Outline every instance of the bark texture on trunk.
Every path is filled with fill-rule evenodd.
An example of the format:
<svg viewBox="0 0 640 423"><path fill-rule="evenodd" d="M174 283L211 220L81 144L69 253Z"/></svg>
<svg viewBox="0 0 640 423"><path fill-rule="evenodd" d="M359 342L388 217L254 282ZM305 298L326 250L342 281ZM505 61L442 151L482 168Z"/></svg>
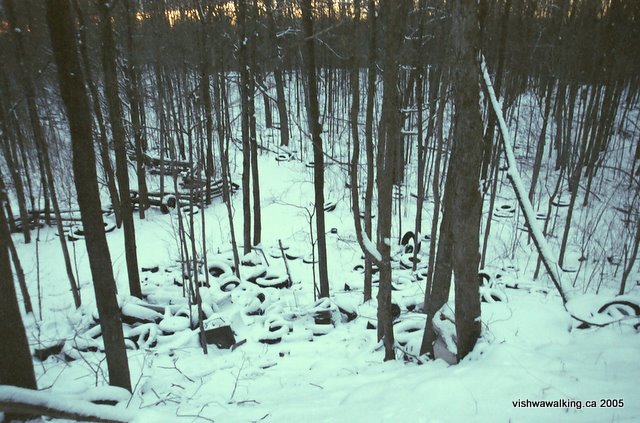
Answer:
<svg viewBox="0 0 640 423"><path fill-rule="evenodd" d="M116 298L116 289L111 260L103 224L101 205L97 181L95 154L92 139L91 117L89 103L82 79L79 60L76 50L74 26L69 3L64 0L47 0L47 20L51 35L61 92L69 124L72 143L74 178L85 236L85 241L89 259L105 348L110 384L115 386L119 386L131 391L131 387L127 356L124 344L121 315Z"/></svg>

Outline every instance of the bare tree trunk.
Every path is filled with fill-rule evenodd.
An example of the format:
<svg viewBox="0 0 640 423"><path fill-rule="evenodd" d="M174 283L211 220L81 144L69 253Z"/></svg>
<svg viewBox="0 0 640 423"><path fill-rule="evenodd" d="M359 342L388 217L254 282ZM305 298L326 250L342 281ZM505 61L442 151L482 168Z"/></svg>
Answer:
<svg viewBox="0 0 640 423"><path fill-rule="evenodd" d="M478 187L482 164L482 120L479 105L479 68L477 60L479 33L477 3L471 0L456 0L452 6L453 23L452 32L454 50L453 87L455 110L453 129L454 141L445 190L445 205L443 221L441 227L435 277L443 276L437 288L438 304L434 300L434 288L428 308L429 314L421 351L431 352L434 336L432 324L434 314L446 300L448 289L440 291L440 287L448 288L452 270L455 277L455 322L457 337L457 357L459 361L472 350L480 334L480 305L478 277L479 256L479 233L482 210L482 202ZM438 271L438 261L442 266L442 272Z"/></svg>
<svg viewBox="0 0 640 423"><path fill-rule="evenodd" d="M415 236L418 237L422 230L422 223L423 207L425 196L425 187L426 183L425 172L427 156L427 147L433 135L436 120L444 109L446 102L446 95L440 95L441 91L441 68L431 69L429 76L429 93L428 106L429 112L426 136L422 139L423 88L423 73L421 69L418 75L418 79L416 97L418 105L418 178L416 206ZM440 144L436 155L434 167L435 174L434 179L434 200L439 204L440 200L439 195L439 175L442 152L442 145ZM415 271L417 264L418 249L414 247L414 255L413 270ZM439 218L439 207L434 208L433 220L437 222ZM436 113L436 101L440 97L440 103ZM420 240L416 237L415 241L417 245ZM443 139L440 132L439 140Z"/></svg>
<svg viewBox="0 0 640 423"><path fill-rule="evenodd" d="M116 157L116 172L119 186L124 228L125 251L130 291L131 295L142 298L138 268L135 229L133 219L133 210L129 185L128 166L125 143L125 133L122 120L122 108L118 90L118 81L116 63L116 49L110 12L110 4L108 0L99 0L99 9L102 28L102 35L103 47L102 56L105 78L105 92L107 100L114 141Z"/></svg>
<svg viewBox="0 0 640 423"><path fill-rule="evenodd" d="M538 141L531 180L531 184L529 194L529 200L533 202L535 191L540 170L545 146L546 140L546 132L551 105L551 100L555 84L553 79L549 79L546 89L546 95L542 126Z"/></svg>
<svg viewBox="0 0 640 423"><path fill-rule="evenodd" d="M444 202L444 211L437 240L437 255L435 258L435 263L432 268L433 258L433 253L430 251L430 268L429 273L430 277L427 281L427 287L425 291L425 305L427 316L420 352L420 355L425 354L434 359L434 354L433 345L436 340L436 333L433 325L433 321L435 314L448 300L451 286L452 266L453 243L451 231L452 220L449 210L452 206L451 197L450 181L448 177L445 185ZM432 235L437 221L434 214L434 220L432 228ZM446 174L452 172L450 166ZM432 243L436 241L432 236Z"/></svg>
<svg viewBox="0 0 640 423"><path fill-rule="evenodd" d="M14 147L12 146L13 142L9 138L9 130L7 124L7 119L3 104L0 101L0 129L2 132L1 136L2 150L14 187L19 209L20 217L22 224L22 231L25 244L31 243L30 218L27 209L24 188L18 166L19 161Z"/></svg>
<svg viewBox="0 0 640 423"><path fill-rule="evenodd" d="M93 280L104 343L110 383L115 386L119 386L131 391L131 387L127 357L125 349L120 310L116 298L116 288L109 251L104 231L100 199L97 181L95 155L92 139L91 120L89 104L82 79L79 59L77 55L74 34L74 26L69 3L65 0L47 0L47 20L51 35L61 92L69 123L73 150L73 163L74 177L85 235L85 239Z"/></svg>
<svg viewBox="0 0 640 423"><path fill-rule="evenodd" d="M243 205L243 253L248 254L251 250L251 215L250 192L251 155L250 112L249 106L250 88L250 74L248 69L247 22L247 11L246 0L238 0L236 7L239 45L238 50L238 58L240 69L240 77L241 115L242 145L243 160L242 181Z"/></svg>
<svg viewBox="0 0 640 423"><path fill-rule="evenodd" d="M504 8L501 25L501 31L499 43L498 63L496 72L495 83L495 89L498 94L501 92L502 78L504 66L506 41L508 32L508 25L511 8L511 0L505 0ZM495 133L496 119L493 114L489 114L488 119L488 126L485 134L483 138L484 147L481 177L484 181L487 178L493 149Z"/></svg>
<svg viewBox="0 0 640 423"><path fill-rule="evenodd" d="M126 80L126 85L130 102L130 110L131 124L134 135L134 146L136 161L136 168L138 187L138 203L140 220L145 218L145 210L150 207L146 182L144 156L144 149L146 145L146 139L145 130L141 124L144 114L144 104L140 97L140 76L137 68L135 64L135 59L133 47L133 32L135 25L135 20L136 8L133 0L125 0L124 2L126 17L126 22L127 34L126 41L128 57L125 68Z"/></svg>
<svg viewBox="0 0 640 423"><path fill-rule="evenodd" d="M191 249L193 262L192 277L194 293L194 298L197 308L198 315L197 318L199 329L200 342L204 354L208 355L208 349L204 331L204 314L202 308L202 299L200 293L200 284L198 279L199 269L197 255L194 219L194 206L195 200L193 183L190 187L189 216L189 235L191 243ZM191 135L189 135L189 160L191 164L190 169L190 175L193 181L195 177L194 166L194 157L193 152L194 148ZM203 248L202 254L203 260L206 265L206 250ZM208 270L205 266L204 272L208 275ZM204 219L204 208L201 212ZM203 236L203 247L206 239ZM204 220L202 221L204 229Z"/></svg>
<svg viewBox="0 0 640 423"><path fill-rule="evenodd" d="M225 138L224 121L222 115L220 96L221 89L217 87L215 96L216 100L216 124L218 131L218 137L221 166L223 188L222 197L226 207L228 220L235 267L235 272L236 276L240 277L240 263L235 232L235 228L233 220L233 212L229 176L229 158L228 145L225 149ZM221 77L219 76L215 86L219 86Z"/></svg>
<svg viewBox="0 0 640 423"><path fill-rule="evenodd" d="M210 18L209 12L204 10L200 1L198 4L199 17L201 22L201 46L202 52L200 66L200 90L202 94L202 102L205 115L206 133L206 160L205 173L206 177L205 198L206 205L211 204L212 198L212 191L211 187L213 180L214 172L213 139L214 126L210 84L211 69L209 43L207 39L207 31Z"/></svg>
<svg viewBox="0 0 640 423"><path fill-rule="evenodd" d="M260 189L258 161L258 149L256 123L255 108L255 101L256 73L258 72L256 62L256 30L255 25L258 19L258 10L257 1L253 0L251 9L252 15L250 21L251 22L249 42L250 48L250 59L249 96L248 100L249 112L250 134L251 164L252 186L253 212L253 245L259 245L261 242L261 228L262 224L261 213Z"/></svg>
<svg viewBox="0 0 640 423"><path fill-rule="evenodd" d="M164 198L165 192L165 148L168 143L167 126L166 119L167 121L165 106L166 102L165 97L163 69L156 60L154 67L157 91L156 104L156 112L157 118L160 124L159 133L159 145L158 149L159 157L159 184L160 196Z"/></svg>
<svg viewBox="0 0 640 423"><path fill-rule="evenodd" d="M7 222L9 226L9 231L14 233L17 229L12 208L10 203L11 202L7 201L2 204L3 212L6 210ZM0 191L5 191L6 187L3 175L0 170Z"/></svg>
<svg viewBox="0 0 640 423"><path fill-rule="evenodd" d="M226 96L224 76L225 68L221 55L219 57L218 73L214 85L214 92L216 119L216 126L218 137L223 187L222 197L226 207L235 267L235 274L240 279L240 262L233 218L233 212L230 187L231 185L229 167L229 138L226 131L231 130L226 124L223 100Z"/></svg>
<svg viewBox="0 0 640 423"><path fill-rule="evenodd" d="M110 156L105 123L100 102L100 96L92 75L91 68L91 64L88 51L87 29L85 15L81 8L78 0L74 0L73 4L79 24L78 30L80 39L79 48L84 69L85 80L90 93L94 114L98 125L99 139L99 148L101 160L115 218L117 227L121 227L122 223L122 215L119 196L116 184L114 172Z"/></svg>
<svg viewBox="0 0 640 423"><path fill-rule="evenodd" d="M376 7L375 0L368 0L368 10L367 10L370 34L368 47L369 53L367 79L367 99L365 121L365 133L366 161L367 171L364 204L364 223L366 236L371 240L373 232L372 227L372 204L375 173L374 164L374 144L373 140L374 136L374 115L376 76L376 51L377 47L376 36ZM371 260L365 257L364 292L364 301L366 302L372 298L372 274L373 272Z"/></svg>
<svg viewBox="0 0 640 423"><path fill-rule="evenodd" d="M449 210L455 223L452 227L453 247L452 261L455 278L455 322L457 337L457 357L459 361L471 351L480 335L480 304L478 279L479 253L479 234L482 211L482 201L478 188L482 163L482 120L479 104L479 90L478 41L480 37L477 19L477 2L470 0L454 1L453 26L454 53L456 59L453 71L453 82L455 111L454 142L450 164L453 171L448 177L453 177L451 206Z"/></svg>
<svg viewBox="0 0 640 423"><path fill-rule="evenodd" d="M563 268L565 255L576 201L579 188L579 183L581 178L584 165L592 149L596 139L597 133L595 118L597 116L598 100L600 97L600 89L592 93L589 108L592 110L587 112L589 119L593 121L590 130L585 130L583 134L583 139L579 149L578 158L568 182L568 188L570 192L570 197L560 249L558 263L561 269Z"/></svg>
<svg viewBox="0 0 640 423"><path fill-rule="evenodd" d="M493 212L498 192L498 188L500 161L500 152L501 148L499 143L501 139L499 134L497 140L497 144L495 148L493 148L493 162L490 184L491 182L490 198L487 218L483 237L480 267L481 269L485 267L487 252L489 244L489 238L491 233L493 217Z"/></svg>
<svg viewBox="0 0 640 423"><path fill-rule="evenodd" d="M43 186L48 187L51 197L51 201L54 209L55 219L64 260L65 266L76 308L80 307L81 303L80 293L74 275L63 229L55 186L55 182L51 166L47 144L38 113L35 94L35 89L29 73L26 69L25 64L25 51L22 36L22 31L16 28L16 20L15 15L14 0L6 0L5 4L8 17L10 28L16 42L18 60L21 66L26 71L21 73L22 77L22 85L26 92L27 106L31 123L39 159L46 175L43 179ZM45 206L45 215L47 211Z"/></svg>
<svg viewBox="0 0 640 423"><path fill-rule="evenodd" d="M620 287L618 295L624 295L626 288L626 284L637 259L640 242L640 223L636 221L636 232L631 253L623 273Z"/></svg>
<svg viewBox="0 0 640 423"><path fill-rule="evenodd" d="M378 183L378 212L377 245L381 255L379 288L377 297L378 303L378 339L383 341L385 349L385 360L395 359L393 327L391 305L391 245L392 208L393 198L392 194L394 179L399 176L396 171L398 150L396 141L401 139L400 93L398 89L398 74L401 48L404 34L402 22L407 18L412 4L407 0L394 1L390 0L382 0L380 4L380 17L384 38L383 42L384 54L382 62L383 82L383 91L382 112L379 133L377 161Z"/></svg>
<svg viewBox="0 0 640 423"><path fill-rule="evenodd" d="M16 295L9 258L8 249L11 236L9 232L4 212L0 209L0 289L2 293L0 297L0 338L4 340L0 344L0 384L16 386L33 389L37 388L30 351ZM8 421L12 421L20 419L29 419L36 416L17 414L7 414L3 417ZM0 191L0 205L6 201L6 191Z"/></svg>
<svg viewBox="0 0 640 423"><path fill-rule="evenodd" d="M562 167L567 165L564 155L562 154L563 150L563 142L568 144L569 140L564 140L562 129L563 127L563 116L566 93L566 83L561 80L558 83L558 87L556 97L555 110L556 130L556 134L554 142L554 147L556 151L556 164L555 169L558 170Z"/></svg>
<svg viewBox="0 0 640 423"><path fill-rule="evenodd" d="M351 64L350 74L351 94L352 102L349 116L353 146L353 153L349 170L350 178L352 210L357 239L365 257L366 264L370 267L371 260L380 263L376 258L372 257L372 252L368 250L367 245L371 245L370 234L366 233L366 242L363 235L360 212L360 204L358 178L358 170L360 158L360 138L358 122L358 118L360 106L360 94L359 96L360 84L359 73L360 71L356 53L354 52L350 58ZM354 21L356 29L360 18L360 0L354 0ZM365 301L371 300L371 285L369 280L368 292L365 280Z"/></svg>
<svg viewBox="0 0 640 423"><path fill-rule="evenodd" d="M301 5L303 30L305 38L304 43L305 69L308 86L308 119L312 137L314 164L314 182L317 242L318 248L318 264L320 284L320 297L329 297L329 285L327 265L326 240L324 213L324 166L323 143L321 136L322 129L319 120L319 111L315 59L313 17L313 12L311 0L303 0Z"/></svg>
<svg viewBox="0 0 640 423"><path fill-rule="evenodd" d="M277 36L277 29L274 15L273 14L273 0L266 0L264 4L267 17L267 22L270 40L276 57L276 64L274 70L274 78L276 86L276 101L278 110L280 129L280 146L289 146L289 125L285 97L284 84L282 72L282 56L281 52L282 48Z"/></svg>
<svg viewBox="0 0 640 423"><path fill-rule="evenodd" d="M23 299L26 314L29 314L33 312L33 308L30 296L26 282L24 272L18 255L12 237L9 237L8 246L20 289ZM2 213L1 209L0 213Z"/></svg>

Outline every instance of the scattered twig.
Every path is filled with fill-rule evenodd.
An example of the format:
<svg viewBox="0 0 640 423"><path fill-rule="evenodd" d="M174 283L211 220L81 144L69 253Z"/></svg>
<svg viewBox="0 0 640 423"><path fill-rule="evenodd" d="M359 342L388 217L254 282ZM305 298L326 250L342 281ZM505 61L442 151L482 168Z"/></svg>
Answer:
<svg viewBox="0 0 640 423"><path fill-rule="evenodd" d="M177 367L177 360L179 359L175 359L173 362L173 367L160 366L157 368L164 369L174 369L177 371L190 382L195 383L195 381L191 378L188 376Z"/></svg>
<svg viewBox="0 0 640 423"><path fill-rule="evenodd" d="M245 364L246 360L246 357L243 353L243 359L240 367L237 373L235 378L234 385L231 395L229 399L230 403L232 401L236 391L241 373Z"/></svg>

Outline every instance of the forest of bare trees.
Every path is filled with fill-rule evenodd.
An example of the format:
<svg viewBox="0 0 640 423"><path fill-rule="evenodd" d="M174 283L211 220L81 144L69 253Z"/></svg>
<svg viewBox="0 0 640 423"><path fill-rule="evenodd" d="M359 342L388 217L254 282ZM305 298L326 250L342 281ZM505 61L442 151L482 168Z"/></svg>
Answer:
<svg viewBox="0 0 640 423"><path fill-rule="evenodd" d="M334 301L336 292L352 291L331 252L336 191L342 192L350 235L337 234L359 260L359 303L376 309L370 320L385 361L399 358L421 364L438 357L444 322L454 323L455 363L467 358L484 332L481 302L503 300L492 284L510 270L485 271L501 259L529 254L518 278L552 282L566 312L584 328L606 326L611 322L577 313L569 300L581 294L612 290L598 314L613 304L640 316L640 302L629 298L636 285L640 231L640 2L620 0L348 0L45 0L2 0L0 7L0 259L0 384L37 389L32 362L33 344L25 338L31 319L42 320L41 276L19 253L34 248L39 261L45 250L40 233L50 227L61 255L66 288L76 310L95 302L109 384L136 391L129 367L124 295L148 301L140 229L150 227L162 213L177 214L174 248L178 263L177 280L204 355L208 353L207 319L223 306L206 303L211 286L256 282L250 267L282 260L286 269L281 289L296 289L289 262L299 258L272 233L291 224L268 213L274 183L272 163L301 162L302 175L310 180L311 204L277 203L304 213L311 259L303 280L312 280L313 307L319 310ZM414 352L397 339L400 312L421 314L420 340ZM418 300L410 309L395 298L404 273L419 287ZM89 272L79 270L75 240L84 239ZM9 420L48 411L24 406L10 408ZM315 314L315 323L332 316L328 309ZM513 231L505 235L504 218L513 219ZM222 217L204 211L221 203ZM171 307L149 308L161 318ZM211 256L229 252L223 264ZM116 262L126 264L123 275L116 271ZM80 288L90 279L91 295ZM267 271L256 278L278 279ZM211 242L213 231L225 244ZM80 420L81 415L52 414ZM277 253L266 260L272 243ZM122 233L115 241L105 232ZM273 333L282 327L266 322ZM485 61L490 82L482 74Z"/></svg>

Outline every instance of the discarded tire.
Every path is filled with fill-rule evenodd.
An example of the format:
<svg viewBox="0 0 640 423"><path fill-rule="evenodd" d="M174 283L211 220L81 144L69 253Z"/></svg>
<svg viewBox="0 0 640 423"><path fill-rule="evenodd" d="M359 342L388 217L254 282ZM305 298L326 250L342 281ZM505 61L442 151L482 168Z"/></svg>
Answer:
<svg viewBox="0 0 640 423"><path fill-rule="evenodd" d="M510 218L514 216L516 210L514 205L512 204L506 204L506 203L495 207L493 215L498 218Z"/></svg>
<svg viewBox="0 0 640 423"><path fill-rule="evenodd" d="M275 160L279 162L290 161L292 157L291 154L287 153L281 153L276 156Z"/></svg>
<svg viewBox="0 0 640 423"><path fill-rule="evenodd" d="M265 326L266 332L260 337L259 342L267 344L274 344L279 343L282 339L282 337L289 333L290 329L287 323L284 319L278 317L270 319L265 322Z"/></svg>
<svg viewBox="0 0 640 423"><path fill-rule="evenodd" d="M335 210L337 205L337 203L333 201L328 201L324 203L324 211L327 212L331 212Z"/></svg>
<svg viewBox="0 0 640 423"><path fill-rule="evenodd" d="M229 292L236 288L240 285L240 280L235 275L231 274L226 274L219 278L219 286L222 292Z"/></svg>
<svg viewBox="0 0 640 423"><path fill-rule="evenodd" d="M265 288L273 288L282 289L290 287L290 282L287 276L283 275L279 276L267 274L263 277L256 278L255 283L259 286Z"/></svg>

